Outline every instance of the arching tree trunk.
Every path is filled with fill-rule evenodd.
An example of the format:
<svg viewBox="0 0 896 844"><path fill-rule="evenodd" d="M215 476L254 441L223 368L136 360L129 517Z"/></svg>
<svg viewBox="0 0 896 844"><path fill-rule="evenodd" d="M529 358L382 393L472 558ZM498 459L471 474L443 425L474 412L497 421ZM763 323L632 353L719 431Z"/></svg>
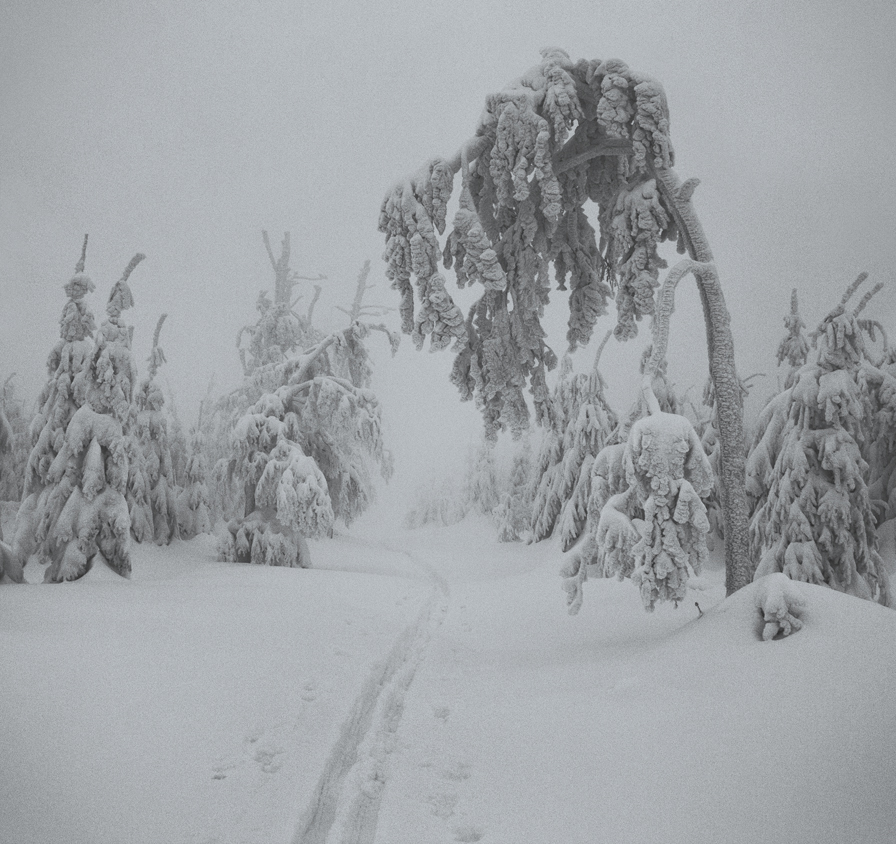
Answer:
<svg viewBox="0 0 896 844"><path fill-rule="evenodd" d="M725 534L726 570L726 590L729 595L751 582L754 570L749 551L749 517L745 485L745 458L741 385L735 369L733 343L730 328L730 320L714 264L710 261L703 262L686 259L675 266L669 273L657 297L652 356L645 369L645 382L649 383L650 378L666 355L669 325L676 285L685 275L692 273L697 281L706 320L710 372L715 390L720 445L721 495Z"/></svg>

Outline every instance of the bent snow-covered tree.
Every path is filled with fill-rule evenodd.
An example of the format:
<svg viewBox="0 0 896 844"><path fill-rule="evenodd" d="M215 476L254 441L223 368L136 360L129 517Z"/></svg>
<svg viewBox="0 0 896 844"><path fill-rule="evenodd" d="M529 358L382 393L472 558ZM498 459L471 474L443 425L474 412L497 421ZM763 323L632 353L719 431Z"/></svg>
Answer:
<svg viewBox="0 0 896 844"><path fill-rule="evenodd" d="M666 264L657 251L661 241L672 240L695 261L711 266L712 253L691 201L697 179L681 183L674 169L665 92L659 83L616 59L572 61L561 49L544 50L541 64L489 98L473 137L451 158L436 158L387 193L378 222L385 235L388 274L401 296L402 326L420 347L428 334L433 350L453 344L457 353L451 377L465 399L476 398L490 437L506 427L518 435L529 423L524 391L528 384L539 423L548 419L549 395L544 376L557 363L540 320L549 297L551 263L560 289L570 286L567 340L571 349L587 342L614 289L618 314L616 334L620 340L635 335L638 320L652 313L659 272ZM715 274L696 273L706 324L710 371L716 391L720 435L728 592L750 582L747 503L744 491L742 400L734 363L729 317ZM482 295L464 318L449 294L438 265L454 266L459 286L482 284ZM437 236L445 231L447 206L456 173L462 174L459 206L443 252ZM599 238L587 216L588 201L595 203ZM414 282L420 304L415 313Z"/></svg>
<svg viewBox="0 0 896 844"><path fill-rule="evenodd" d="M349 327L323 338L310 324L318 287L306 318L293 312L289 293L301 277L289 269L289 234L285 236L280 259L274 258L267 235L262 233L275 274L275 302L272 314L263 311L259 322L249 331L251 359L241 353L247 373L243 386L218 404L219 415L229 414L233 420L229 435L232 452L215 466L219 490L224 490L231 521L221 552L226 560L288 566L309 566L306 538L329 535L337 518L348 524L368 507L374 496L373 470L388 478L392 462L382 443L379 404L369 385L372 370L364 341L372 328L386 330L394 351L398 339L382 326L367 324L363 318L372 314L361 307L367 273L362 271Z"/></svg>
<svg viewBox="0 0 896 844"><path fill-rule="evenodd" d="M297 357L278 367L269 376L281 381L280 387L262 396L237 423L232 436L236 453L229 463L228 477L243 488L244 516L229 523L230 536L222 550L225 560L302 567L310 565L306 538L328 536L337 517L348 524L371 504L373 493L372 464L389 471L380 431L380 406L372 391L334 373L357 369L344 359L362 349L365 325L356 321L349 329L329 335Z"/></svg>

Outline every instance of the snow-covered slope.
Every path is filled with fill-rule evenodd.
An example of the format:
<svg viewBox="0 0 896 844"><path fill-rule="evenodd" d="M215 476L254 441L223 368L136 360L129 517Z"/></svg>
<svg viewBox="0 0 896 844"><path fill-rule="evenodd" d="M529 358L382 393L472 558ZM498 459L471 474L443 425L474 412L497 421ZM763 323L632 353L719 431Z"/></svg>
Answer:
<svg viewBox="0 0 896 844"><path fill-rule="evenodd" d="M92 575L74 584L0 587L1 748L0 843L144 842L306 844L320 842L552 844L654 842L893 842L896 828L896 667L896 612L818 587L796 585L806 602L802 630L784 641L762 642L753 585L724 602L720 571L709 571L676 610L667 604L648 615L630 582L588 581L580 615L567 616L556 544L498 544L488 523L469 519L449 528L396 531L377 513L366 515L351 535L315 545L313 570L274 569L215 563L212 538L135 549L132 582Z"/></svg>

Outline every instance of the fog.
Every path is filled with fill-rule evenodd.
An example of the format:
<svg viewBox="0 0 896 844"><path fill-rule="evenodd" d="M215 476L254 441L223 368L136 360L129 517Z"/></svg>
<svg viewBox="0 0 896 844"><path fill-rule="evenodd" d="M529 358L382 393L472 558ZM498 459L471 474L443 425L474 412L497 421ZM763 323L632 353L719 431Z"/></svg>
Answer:
<svg viewBox="0 0 896 844"><path fill-rule="evenodd" d="M234 341L241 326L254 322L256 296L274 280L260 233L267 228L276 250L284 230L292 232L293 268L303 275L327 275L315 320L324 330L345 323L335 305L349 305L359 268L372 260L370 303L398 306L385 278L377 211L389 185L433 156L452 154L473 131L486 96L537 63L541 47L560 45L575 59L617 56L661 81L667 90L678 174L702 179L694 200L715 253L731 316L740 373L764 372L747 405L753 412L777 385L775 354L793 286L799 289L805 323L813 328L861 269L888 287L874 299L874 317L892 328L896 314L896 56L892 48L896 9L891 2L608 2L455 2L438 8L406 0L383 3L326 2L30 2L6 0L0 12L0 378L15 372L19 390L32 401L45 379L44 362L58 335L58 321L84 232L91 233L86 267L98 288L89 301L99 318L110 288L136 251L148 256L131 278L137 307L124 316L135 325L134 350L142 375L159 313L170 314L160 341L169 361L163 369L185 424L192 423L212 377L217 391L235 387L242 375ZM395 359L375 335L375 388L383 402L389 441L402 469L419 475L418 466L463 457L479 426L475 406L460 404L448 378L451 354L416 353L407 337ZM670 375L681 390L706 378L705 345L696 291L684 289L672 322ZM633 398L641 341L628 347L610 343L603 358L614 406L623 410ZM565 294L554 294L547 322L553 348L564 351ZM597 323L596 338L613 326L613 312ZM589 366L594 347L577 354L577 367Z"/></svg>

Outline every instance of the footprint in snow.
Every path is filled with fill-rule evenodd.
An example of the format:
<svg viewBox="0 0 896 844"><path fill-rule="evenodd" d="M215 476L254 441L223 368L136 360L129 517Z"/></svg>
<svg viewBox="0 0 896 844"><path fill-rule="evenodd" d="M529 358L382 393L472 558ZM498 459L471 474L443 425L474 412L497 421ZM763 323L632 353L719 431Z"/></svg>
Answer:
<svg viewBox="0 0 896 844"><path fill-rule="evenodd" d="M467 844L480 841L484 835L484 831L480 827L473 825L467 825L455 828L455 840Z"/></svg>
<svg viewBox="0 0 896 844"><path fill-rule="evenodd" d="M304 701L309 702L316 700L316 688L313 682L308 682L303 686L303 690L301 697Z"/></svg>
<svg viewBox="0 0 896 844"><path fill-rule="evenodd" d="M432 707L434 717L443 721L446 721L451 711L448 706L439 706L437 705Z"/></svg>
<svg viewBox="0 0 896 844"><path fill-rule="evenodd" d="M285 752L277 748L276 750L260 750L255 754L254 759L260 766L263 772L268 773L275 773L279 771L282 766L282 760L276 758Z"/></svg>

